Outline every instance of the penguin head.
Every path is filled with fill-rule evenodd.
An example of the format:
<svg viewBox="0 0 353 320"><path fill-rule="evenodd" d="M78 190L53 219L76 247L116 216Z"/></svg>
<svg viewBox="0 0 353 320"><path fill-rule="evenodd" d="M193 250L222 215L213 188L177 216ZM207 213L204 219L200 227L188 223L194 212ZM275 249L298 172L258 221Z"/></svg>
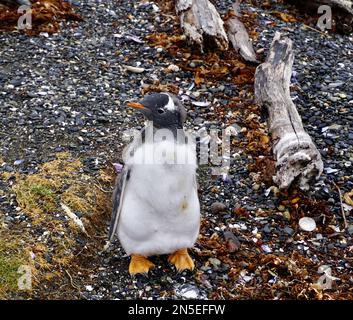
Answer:
<svg viewBox="0 0 353 320"><path fill-rule="evenodd" d="M157 128L165 128L169 129L178 128L182 128L184 122L186 118L186 111L180 100L174 95L170 93L154 93L146 96L139 102L130 102L126 104L129 106L135 108L142 112L147 119L148 120L153 122L153 126Z"/></svg>

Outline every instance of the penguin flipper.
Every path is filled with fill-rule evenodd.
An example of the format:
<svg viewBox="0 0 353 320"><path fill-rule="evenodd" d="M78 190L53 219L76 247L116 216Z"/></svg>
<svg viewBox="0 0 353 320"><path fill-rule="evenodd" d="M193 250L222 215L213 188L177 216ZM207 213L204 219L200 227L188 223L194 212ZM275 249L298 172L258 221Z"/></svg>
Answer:
<svg viewBox="0 0 353 320"><path fill-rule="evenodd" d="M120 214L124 198L124 194L126 189L126 186L128 182L130 177L131 169L126 166L125 166L119 176L117 177L116 184L113 194L113 208L108 238L111 242L116 233L118 227L119 219Z"/></svg>

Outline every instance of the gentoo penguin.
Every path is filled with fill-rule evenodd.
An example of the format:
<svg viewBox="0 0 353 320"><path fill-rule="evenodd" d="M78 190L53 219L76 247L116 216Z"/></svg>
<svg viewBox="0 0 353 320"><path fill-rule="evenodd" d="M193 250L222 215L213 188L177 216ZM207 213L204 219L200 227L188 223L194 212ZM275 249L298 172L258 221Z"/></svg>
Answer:
<svg viewBox="0 0 353 320"><path fill-rule="evenodd" d="M155 265L146 258L153 255L169 254L168 261L175 266L179 272L186 269L194 270L194 263L187 250L193 246L199 234L200 218L200 207L197 190L196 173L197 166L195 145L191 143L186 143L187 139L183 127L186 116L186 111L179 99L171 93L154 93L144 97L140 102L131 102L126 105L141 111L147 120L147 124L142 131L142 138L134 140L125 153L125 165L118 179L113 196L113 210L109 234L109 242L117 235L124 250L131 258L129 269L129 274L146 273Z"/></svg>

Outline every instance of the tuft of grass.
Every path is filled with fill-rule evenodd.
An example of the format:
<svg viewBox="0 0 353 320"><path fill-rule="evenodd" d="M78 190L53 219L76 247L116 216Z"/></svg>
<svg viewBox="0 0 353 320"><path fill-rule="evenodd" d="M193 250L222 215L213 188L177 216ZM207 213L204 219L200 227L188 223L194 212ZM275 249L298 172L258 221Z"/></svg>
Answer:
<svg viewBox="0 0 353 320"><path fill-rule="evenodd" d="M18 260L14 258L7 258L0 256L0 298L3 299L5 298L5 293L10 292L14 293L13 292L17 291L17 284L19 276L18 270L22 263Z"/></svg>
<svg viewBox="0 0 353 320"><path fill-rule="evenodd" d="M21 291L18 287L18 281L21 275L18 271L19 271L20 266L27 265L31 266L30 257L26 250L21 244L18 238L14 237L9 232L5 232L2 227L0 230L0 299L15 298L19 295Z"/></svg>

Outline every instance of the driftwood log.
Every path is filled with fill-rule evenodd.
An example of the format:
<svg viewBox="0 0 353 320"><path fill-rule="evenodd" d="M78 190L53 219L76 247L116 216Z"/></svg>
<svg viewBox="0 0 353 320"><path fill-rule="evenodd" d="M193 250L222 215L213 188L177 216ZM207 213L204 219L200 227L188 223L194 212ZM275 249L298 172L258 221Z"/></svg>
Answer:
<svg viewBox="0 0 353 320"><path fill-rule="evenodd" d="M205 45L205 44L214 45L222 50L228 50L228 40L227 35L224 29L224 23L214 5L208 0L176 0L176 11L180 18L180 23L183 30L190 42L198 46L202 51Z"/></svg>
<svg viewBox="0 0 353 320"><path fill-rule="evenodd" d="M318 8L323 5L327 5L331 8L334 21L338 32L346 34L349 34L353 32L353 1L351 0L297 0L286 0L286 2L294 5L301 11L306 13L319 15Z"/></svg>
<svg viewBox="0 0 353 320"><path fill-rule="evenodd" d="M255 96L258 104L267 108L268 112L268 126L272 137L273 147L273 151L276 161L276 174L273 181L282 189L287 189L294 181L298 183L300 188L304 190L309 189L309 184L311 180L318 179L323 170L323 163L319 152L309 135L304 130L300 116L290 96L290 82L294 57L292 47L292 41L277 32L271 45L270 51L265 62L258 66L255 75Z"/></svg>
<svg viewBox="0 0 353 320"><path fill-rule="evenodd" d="M230 17L225 23L226 28L228 37L233 46L235 50L239 51L240 55L247 61L257 63L256 53L255 52L247 31L243 23L238 19L241 17L239 1L236 1L233 5L232 10L230 10Z"/></svg>
<svg viewBox="0 0 353 320"><path fill-rule="evenodd" d="M28 0L0 0L0 5L2 4L6 6L17 6L24 5L31 6L31 2Z"/></svg>
<svg viewBox="0 0 353 320"><path fill-rule="evenodd" d="M198 47L203 51L205 46L215 46L221 50L227 50L229 45L230 40L235 50L239 51L240 55L247 61L251 62L258 63L255 52L247 31L244 25L240 20L241 15L240 10L239 0L234 3L225 24L214 6L209 0L176 0L176 11L180 18L180 23L184 33L190 42Z"/></svg>

